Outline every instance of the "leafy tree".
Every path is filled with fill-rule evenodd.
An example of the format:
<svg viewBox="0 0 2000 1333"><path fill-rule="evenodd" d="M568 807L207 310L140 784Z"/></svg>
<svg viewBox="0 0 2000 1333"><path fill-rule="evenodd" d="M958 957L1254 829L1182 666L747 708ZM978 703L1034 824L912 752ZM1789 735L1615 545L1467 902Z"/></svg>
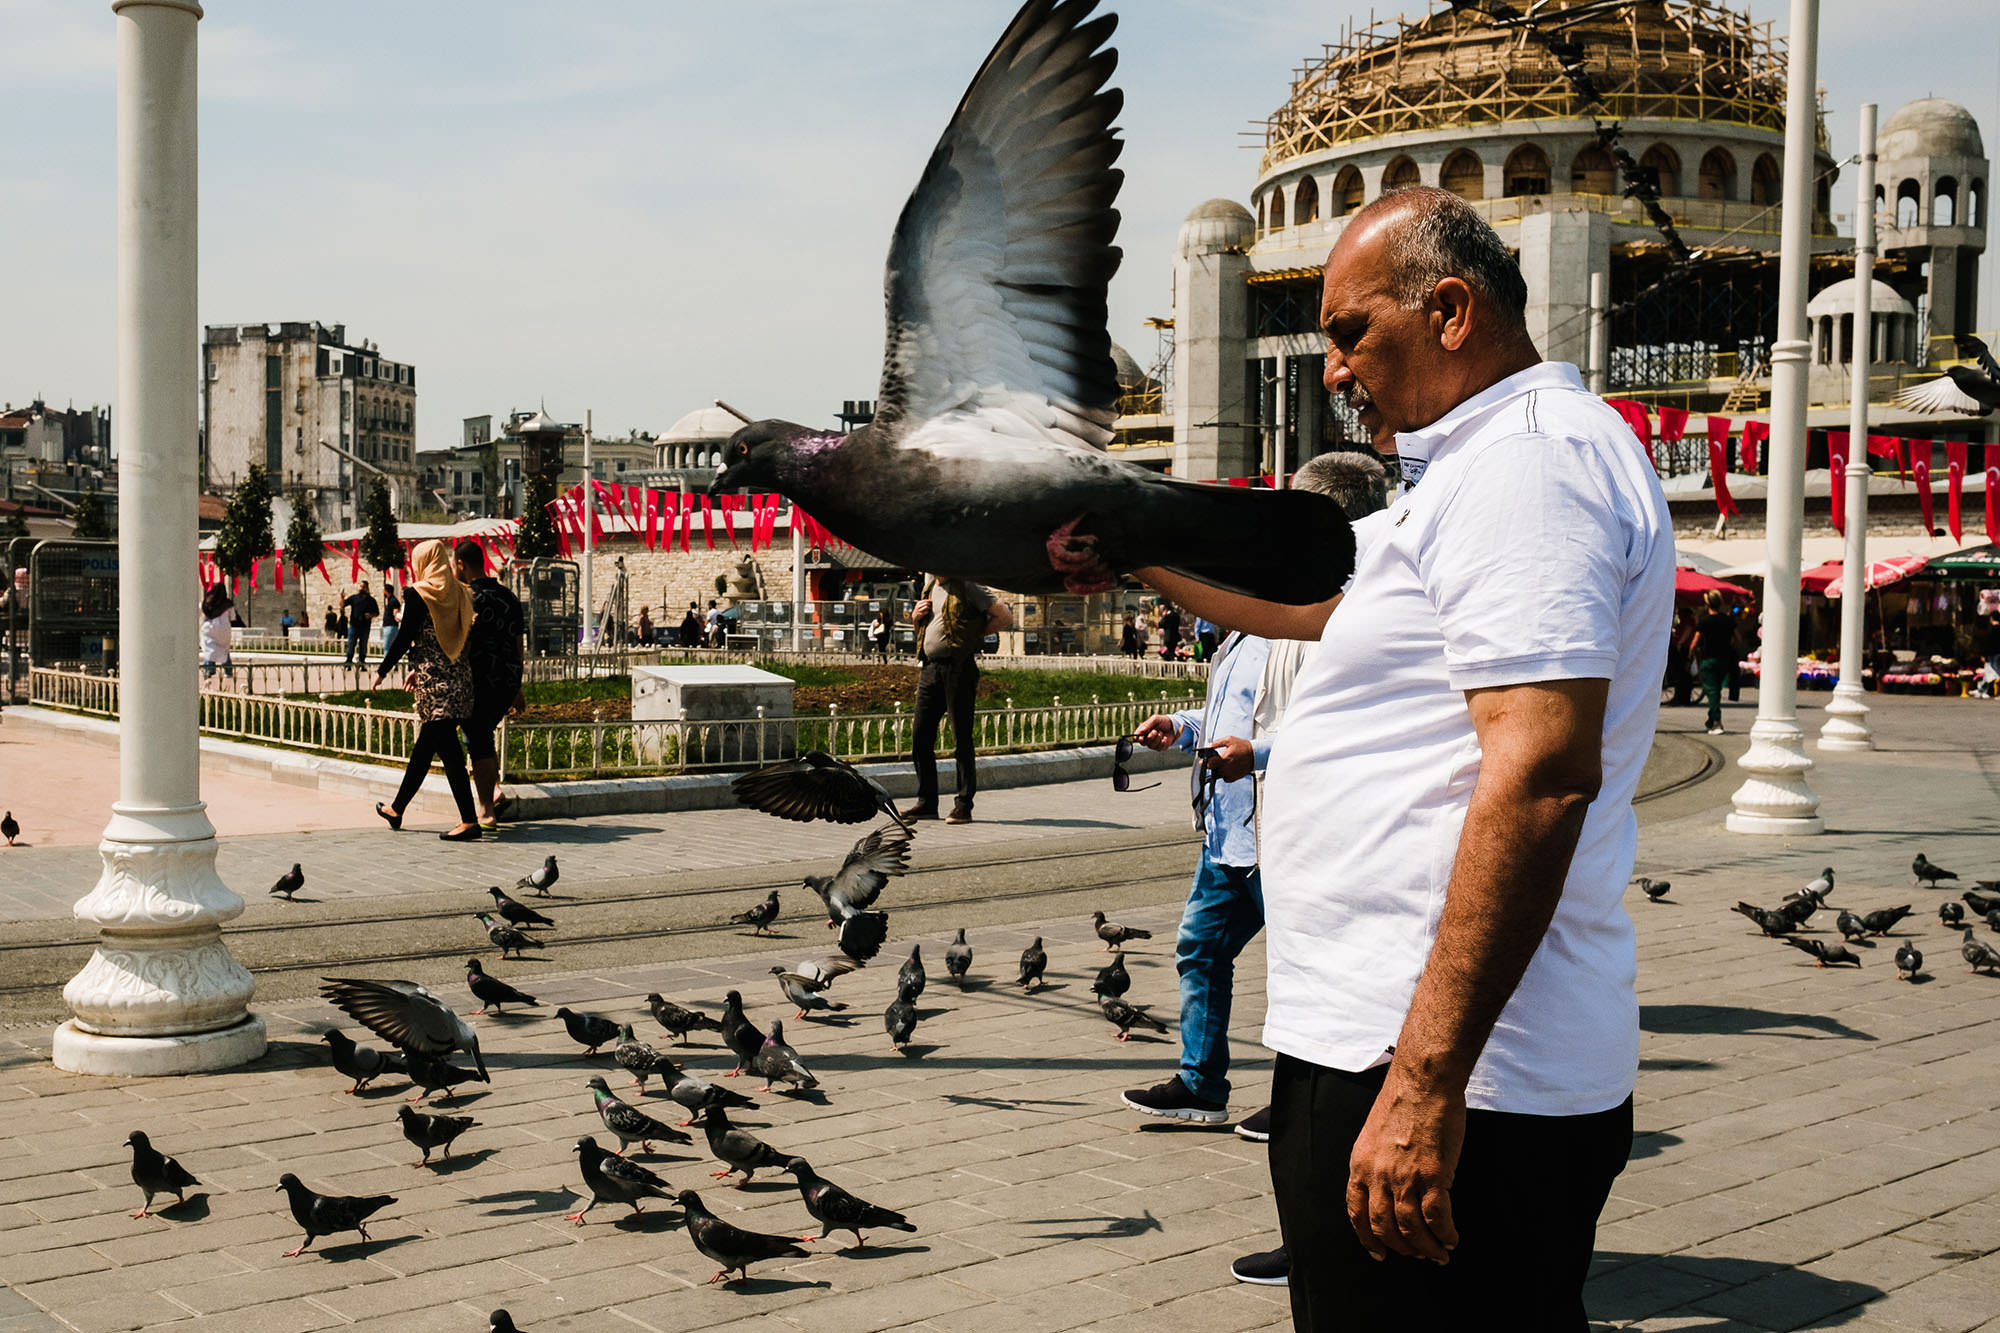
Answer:
<svg viewBox="0 0 2000 1333"><path fill-rule="evenodd" d="M320 565L324 557L323 537L317 521L313 499L306 491L300 490L293 497L292 516L286 533L285 548L288 558L302 574Z"/></svg>
<svg viewBox="0 0 2000 1333"><path fill-rule="evenodd" d="M73 516L73 537L78 540L109 540L115 535L102 494L94 482L80 497Z"/></svg>
<svg viewBox="0 0 2000 1333"><path fill-rule="evenodd" d="M251 463L246 479L238 485L228 504L215 544L215 562L227 576L239 577L250 573L254 562L273 553L275 546L272 524L272 494L264 469L259 465Z"/></svg>
<svg viewBox="0 0 2000 1333"><path fill-rule="evenodd" d="M381 572L399 568L406 562L386 485L379 478L372 481L363 508L366 529L361 546L361 556L369 566Z"/></svg>
<svg viewBox="0 0 2000 1333"><path fill-rule="evenodd" d="M555 557L559 551L557 532L546 507L554 501L554 479L546 473L535 472L528 475L525 482L525 493L514 550L515 556L522 560Z"/></svg>

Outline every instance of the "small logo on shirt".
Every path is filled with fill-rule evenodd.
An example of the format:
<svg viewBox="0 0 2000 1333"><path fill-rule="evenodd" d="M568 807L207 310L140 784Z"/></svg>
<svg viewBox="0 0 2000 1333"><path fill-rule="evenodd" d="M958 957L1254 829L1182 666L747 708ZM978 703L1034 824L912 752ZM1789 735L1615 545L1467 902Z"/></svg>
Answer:
<svg viewBox="0 0 2000 1333"><path fill-rule="evenodd" d="M1398 455L1403 486L1407 489L1413 488L1418 484L1427 468L1429 461L1425 458Z"/></svg>

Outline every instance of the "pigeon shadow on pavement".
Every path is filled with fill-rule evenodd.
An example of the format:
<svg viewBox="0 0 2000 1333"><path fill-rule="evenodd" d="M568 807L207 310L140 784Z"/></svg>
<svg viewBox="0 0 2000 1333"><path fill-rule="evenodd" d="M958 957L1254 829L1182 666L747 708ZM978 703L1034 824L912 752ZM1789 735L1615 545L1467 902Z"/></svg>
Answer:
<svg viewBox="0 0 2000 1333"><path fill-rule="evenodd" d="M497 1148L482 1148L469 1152L458 1153L447 1159L434 1159L428 1166L433 1174L441 1177L450 1175L476 1167L497 1154Z"/></svg>
<svg viewBox="0 0 2000 1333"><path fill-rule="evenodd" d="M151 1215L164 1217L177 1222L190 1222L204 1220L210 1216L209 1195L205 1192L197 1192L190 1195L183 1201L178 1201L152 1210Z"/></svg>
<svg viewBox="0 0 2000 1333"><path fill-rule="evenodd" d="M824 1281L790 1280L765 1277L731 1279L720 1284L723 1290L740 1295L764 1295L796 1290L823 1288L831 1289L832 1283Z"/></svg>
<svg viewBox="0 0 2000 1333"><path fill-rule="evenodd" d="M470 1197L463 1201L470 1205L519 1205L510 1207L498 1206L487 1208L487 1216L523 1216L536 1214L561 1212L568 1209L577 1195L566 1189L548 1190L527 1190L523 1189Z"/></svg>
<svg viewBox="0 0 2000 1333"><path fill-rule="evenodd" d="M329 1262L341 1263L359 1259L369 1258L384 1251L424 1239L420 1234L409 1234L334 1245L306 1253L316 1253Z"/></svg>
<svg viewBox="0 0 2000 1333"><path fill-rule="evenodd" d="M629 1213L616 1219L613 1225L618 1231L630 1233L654 1233L666 1231L682 1224L683 1219L674 1213L655 1210L635 1214Z"/></svg>
<svg viewBox="0 0 2000 1333"><path fill-rule="evenodd" d="M1108 1215L1072 1218L1022 1219L1020 1225L1024 1227L1045 1226L1061 1226L1082 1227L1089 1224L1099 1224L1088 1230L1032 1233L1038 1239L1093 1241L1133 1238L1150 1231L1165 1232L1164 1224L1145 1209L1139 1217Z"/></svg>
<svg viewBox="0 0 2000 1333"><path fill-rule="evenodd" d="M1641 1005L1641 1030L1656 1033L1727 1035L1757 1034L1808 1040L1839 1038L1875 1041L1876 1037L1827 1015L1782 1012L1743 1007L1702 1004ZM1784 1031L1803 1028L1811 1031Z"/></svg>
<svg viewBox="0 0 2000 1333"><path fill-rule="evenodd" d="M1633 1320L1694 1315L1714 1318L1715 1322L1674 1324L1679 1333L1751 1329L1832 1328L1866 1317L1864 1304L1886 1294L1880 1288L1770 1261L1715 1255L1651 1255L1598 1251L1584 1290L1584 1304L1592 1320L1621 1327ZM1663 1310L1663 1293L1687 1291L1685 1299Z"/></svg>
<svg viewBox="0 0 2000 1333"><path fill-rule="evenodd" d="M1718 1067L1714 1061L1695 1059L1661 1057L1641 1059L1639 1065L1640 1071L1665 1072L1684 1072L1712 1070Z"/></svg>
<svg viewBox="0 0 2000 1333"><path fill-rule="evenodd" d="M956 1094L945 1094L942 1099L955 1105L984 1107L990 1109L1030 1109L1040 1107L1075 1107L1089 1104L1079 1100L1059 1100L1024 1098L1010 1098Z"/></svg>
<svg viewBox="0 0 2000 1333"><path fill-rule="evenodd" d="M888 1246L870 1245L864 1247L850 1246L835 1250L835 1254L843 1258L865 1260L891 1257L913 1253L930 1253L930 1246L919 1244L909 1244L898 1246Z"/></svg>

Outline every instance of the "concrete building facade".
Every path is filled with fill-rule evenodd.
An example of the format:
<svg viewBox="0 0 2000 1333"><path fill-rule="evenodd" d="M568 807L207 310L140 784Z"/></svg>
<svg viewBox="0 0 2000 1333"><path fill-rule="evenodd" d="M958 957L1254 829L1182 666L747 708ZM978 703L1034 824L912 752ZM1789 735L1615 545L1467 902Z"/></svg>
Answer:
<svg viewBox="0 0 2000 1333"><path fill-rule="evenodd" d="M526 463L525 432L553 427L561 436L562 464L557 476L558 490L574 485L583 478L583 426L578 423L557 423L543 412L510 411L496 431L491 414L464 418L461 444L448 449L426 451L420 455L420 486L425 508L439 508L458 517L519 517ZM642 432L625 439L592 439L592 475L606 485L637 485L653 466L656 450L655 438Z"/></svg>

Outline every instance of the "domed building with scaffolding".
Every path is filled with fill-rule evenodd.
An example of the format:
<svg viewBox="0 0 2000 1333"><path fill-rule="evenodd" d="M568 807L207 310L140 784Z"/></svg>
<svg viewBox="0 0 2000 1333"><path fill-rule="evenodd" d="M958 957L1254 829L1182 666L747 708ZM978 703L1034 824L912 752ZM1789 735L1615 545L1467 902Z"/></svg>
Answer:
<svg viewBox="0 0 2000 1333"><path fill-rule="evenodd" d="M1518 257L1528 289L1528 327L1543 355L1582 366L1602 391L1636 397L1673 384L1690 404L1749 410L1767 377L1777 298L1786 52L1767 24L1709 0L1543 0L1531 25L1465 6L1351 28L1294 72L1288 97L1264 124L1264 153L1247 201L1209 200L1187 214L1174 261L1172 446L1133 446L1133 457L1199 480L1292 469L1317 453L1361 443L1344 407L1321 389L1324 341L1317 328L1321 264L1351 216L1384 193L1415 184L1441 187L1473 203ZM1956 105L1929 98L1891 115L1882 128L1882 178L1908 226L1887 231L1876 274L1900 299L1883 337L1921 366L1926 339L1973 329L1974 258L1983 247L1985 163L1976 124ZM1836 174L1823 121L1816 129L1813 289L1852 277L1852 240L1837 233L1831 208ZM1602 350L1593 363L1594 289L1603 319ZM1828 310L1827 353L1839 343L1838 311Z"/></svg>

